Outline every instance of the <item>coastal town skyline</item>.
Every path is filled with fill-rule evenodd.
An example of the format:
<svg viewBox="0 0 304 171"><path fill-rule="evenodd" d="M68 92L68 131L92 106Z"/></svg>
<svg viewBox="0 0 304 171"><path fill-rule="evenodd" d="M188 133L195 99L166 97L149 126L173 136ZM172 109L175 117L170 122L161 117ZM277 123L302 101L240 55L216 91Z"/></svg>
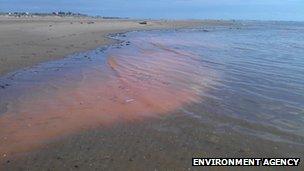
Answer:
<svg viewBox="0 0 304 171"><path fill-rule="evenodd" d="M49 0L44 1L32 0L27 0L23 1L17 0L0 0L0 12L28 12L32 13L37 12L46 12L50 13L56 11L68 11L96 16L129 17L127 18L177 19L230 19L253 20L273 20L296 21L304 21L304 14L302 9L304 9L304 3L299 0L291 0L283 1L267 0L269 1L255 0L246 2L238 0L220 0L215 2L208 0L168 0L146 1L133 0L129 1L117 0L112 1L106 0L101 1L93 0L89 1L79 0L72 1L64 0L59 1L57 0L53 1Z"/></svg>

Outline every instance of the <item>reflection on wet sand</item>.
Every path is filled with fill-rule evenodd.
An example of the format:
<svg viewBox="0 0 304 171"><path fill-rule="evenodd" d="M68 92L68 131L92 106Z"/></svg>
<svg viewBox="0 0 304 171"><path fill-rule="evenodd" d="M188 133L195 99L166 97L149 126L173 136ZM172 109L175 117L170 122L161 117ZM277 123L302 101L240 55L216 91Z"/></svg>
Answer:
<svg viewBox="0 0 304 171"><path fill-rule="evenodd" d="M25 86L20 81L17 87L23 91L28 91L32 92L17 98L10 105L9 109L4 114L0 115L0 152L2 156L6 156L34 149L55 138L86 129L93 128L100 125L110 125L114 123L127 121L128 122L138 121L144 118L155 117L162 115L175 110L186 104L200 100L199 95L204 89L203 84L207 83L207 78L203 75L212 75L207 71L203 71L198 67L196 67L195 55L187 54L179 50L168 50L160 44L145 42L135 39L131 46L125 47L118 49L111 49L106 52L107 61L103 63L98 63L99 58L98 54L91 60L99 64L87 65L81 69L81 74L74 71L77 66L70 67L65 68L65 73L69 73L66 78L62 78L61 72L54 72L52 78L57 78L47 82L47 86L37 86L37 81L33 74L32 81ZM65 81L72 77L77 79ZM15 91L8 89L4 91ZM30 90L26 88L31 86Z"/></svg>

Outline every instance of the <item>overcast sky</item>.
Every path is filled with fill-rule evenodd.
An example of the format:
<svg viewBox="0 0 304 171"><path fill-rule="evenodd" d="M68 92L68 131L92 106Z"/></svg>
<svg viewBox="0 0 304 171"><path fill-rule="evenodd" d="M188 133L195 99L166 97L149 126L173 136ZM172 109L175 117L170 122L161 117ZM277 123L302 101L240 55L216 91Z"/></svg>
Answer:
<svg viewBox="0 0 304 171"><path fill-rule="evenodd" d="M0 0L0 11L22 11L37 12L68 11L79 12L92 15L113 16L137 18L159 18L182 19L188 19L192 18L201 19L247 19L270 20L281 20L304 21L304 0Z"/></svg>

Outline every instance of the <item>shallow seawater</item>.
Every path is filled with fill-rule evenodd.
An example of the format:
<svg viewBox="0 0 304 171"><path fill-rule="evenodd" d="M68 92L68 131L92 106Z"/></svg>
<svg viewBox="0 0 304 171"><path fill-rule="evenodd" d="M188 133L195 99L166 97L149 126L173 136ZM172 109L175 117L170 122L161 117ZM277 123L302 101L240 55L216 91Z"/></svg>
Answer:
<svg viewBox="0 0 304 171"><path fill-rule="evenodd" d="M180 110L190 117L194 117L203 122L213 122L219 132L229 128L245 135L254 136L276 142L282 142L291 144L304 145L304 25L300 23L266 23L244 22L237 26L225 27L208 27L194 29L163 31L132 32L114 37L124 41L119 45L106 48L101 48L85 53L76 54L62 60L41 64L34 67L19 71L0 78L0 133L1 137L0 150L1 155L7 155L37 149L53 139L103 125L110 126L115 123L126 122L130 124L151 118L158 118Z"/></svg>

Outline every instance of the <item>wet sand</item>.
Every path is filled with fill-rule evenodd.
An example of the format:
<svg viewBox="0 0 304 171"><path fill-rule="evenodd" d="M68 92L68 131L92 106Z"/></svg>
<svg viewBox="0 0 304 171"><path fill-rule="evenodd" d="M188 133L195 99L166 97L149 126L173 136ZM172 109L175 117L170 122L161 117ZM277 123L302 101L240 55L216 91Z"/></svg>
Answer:
<svg viewBox="0 0 304 171"><path fill-rule="evenodd" d="M44 168L43 170L202 170L207 168L195 167L191 167L191 157L202 157L285 157L291 153L301 155L301 151L295 153L294 148L283 143L274 143L270 141L260 139L258 140L251 136L245 136L236 132L231 129L227 129L223 132L219 134L215 126L211 123L203 122L185 115L183 111L175 111L173 114L159 119L133 123L116 123L110 127L100 126L99 128L66 138L62 141L50 144L42 150L26 156L21 156L16 159L8 159L1 164L8 170L40 170ZM287 168L280 167L208 167L207 170L285 170ZM201 109L196 105L188 107L200 111ZM302 168L289 167L288 170L301 170ZM202 114L202 116L209 118L208 114Z"/></svg>
<svg viewBox="0 0 304 171"><path fill-rule="evenodd" d="M158 117L184 105L198 100L199 98L197 94L187 87L190 81L197 81L188 75L184 78L180 75L177 77L172 77L173 73L173 67L178 67L181 71L183 66L176 62L178 57L174 56L165 56L160 53L153 53L148 56L139 56L133 57L123 53L123 57L117 56L113 53L108 55L106 65L88 66L82 69L80 73L70 70L54 73L57 78L49 82L46 74L44 79L37 79L32 75L31 83L28 83L28 87L22 83L9 87L3 95L12 95L15 89L20 89L23 95L19 95L15 98L16 102L12 102L4 98L0 98L9 104L9 110L4 113L0 118L0 134L4 139L1 140L0 151L1 155L10 156L22 152L26 152L38 148L46 142L54 138L74 133L89 128L93 128L100 125L105 125L109 126L117 122L135 122L147 118L151 118ZM74 80L68 81L63 78L59 78L63 74L68 74L64 76L66 79L77 78ZM154 54L154 62L142 62L151 58ZM40 87L34 83L47 82L45 85ZM138 67L146 67L146 72L139 69L135 69ZM132 68L130 64L138 66ZM24 93L26 86L28 92ZM178 82L183 85L177 85ZM116 65L113 64L115 60Z"/></svg>
<svg viewBox="0 0 304 171"><path fill-rule="evenodd" d="M9 87L1 89L0 99L6 109L0 117L0 135L2 136L0 145L1 161L7 164L21 156L27 158L38 151L42 151L51 143L79 133L104 127L110 130L114 125L139 123L148 119L156 119L164 117L171 112L183 106L200 100L198 94L203 90L202 86L195 87L200 81L204 83L204 78L200 69L192 69L196 62L195 57L178 50L168 51L158 43L150 44L144 42L152 38L139 38L131 42L126 42L112 47L104 52L102 48L87 52L76 54L66 59L42 64L26 70L10 74L2 78L0 82L7 82ZM185 58L180 55L189 55L189 58ZM40 168L48 167L41 164ZM5 169L11 165L4 165ZM159 50L153 51L156 46ZM206 71L205 74L213 75Z"/></svg>

